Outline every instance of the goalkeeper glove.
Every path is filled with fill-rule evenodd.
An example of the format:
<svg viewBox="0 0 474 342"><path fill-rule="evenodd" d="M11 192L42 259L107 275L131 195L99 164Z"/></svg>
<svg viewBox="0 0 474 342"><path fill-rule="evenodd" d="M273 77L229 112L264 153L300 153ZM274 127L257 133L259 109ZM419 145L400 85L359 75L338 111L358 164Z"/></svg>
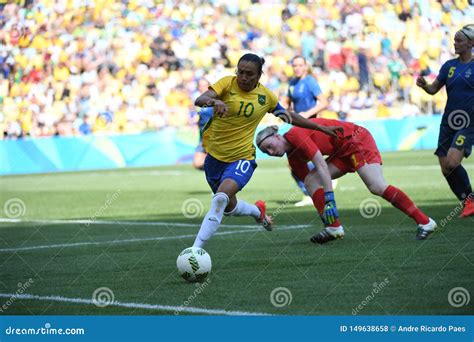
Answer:
<svg viewBox="0 0 474 342"><path fill-rule="evenodd" d="M325 205L323 215L323 222L327 225L333 224L339 217L337 208L334 195L334 192L326 192L325 195Z"/></svg>

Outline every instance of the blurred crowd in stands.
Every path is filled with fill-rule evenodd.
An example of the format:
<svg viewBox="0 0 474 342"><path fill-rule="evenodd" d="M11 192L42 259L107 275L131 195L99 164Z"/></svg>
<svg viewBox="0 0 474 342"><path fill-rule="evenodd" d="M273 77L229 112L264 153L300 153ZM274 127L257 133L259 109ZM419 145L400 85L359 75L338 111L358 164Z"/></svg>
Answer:
<svg viewBox="0 0 474 342"><path fill-rule="evenodd" d="M199 91L199 81L203 79L213 82L226 75L233 74L239 57L248 50L261 54L266 60L262 82L280 96L285 96L292 72L291 60L294 55L302 55L311 63L313 72L330 104L322 116L350 120L369 120L378 118L441 114L445 101L445 91L432 98L415 86L416 75L423 74L429 79L436 76L442 63L453 56L453 37L456 30L474 19L474 6L471 0L321 0L307 1L223 0L205 1L187 0L165 1L139 0L33 0L12 1L0 0L0 125L4 138L113 133L131 133L195 124L196 118L193 102ZM201 81L201 88L208 85Z"/></svg>

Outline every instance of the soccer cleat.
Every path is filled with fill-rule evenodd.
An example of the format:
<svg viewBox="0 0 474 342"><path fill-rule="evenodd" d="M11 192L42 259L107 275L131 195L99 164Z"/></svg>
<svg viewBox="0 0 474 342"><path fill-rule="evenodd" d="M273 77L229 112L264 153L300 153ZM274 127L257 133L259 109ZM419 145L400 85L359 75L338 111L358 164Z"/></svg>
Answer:
<svg viewBox="0 0 474 342"><path fill-rule="evenodd" d="M427 224L423 225L418 225L418 227L416 237L417 240L425 240L430 234L434 232L437 227L437 223L431 218L429 218L429 222Z"/></svg>
<svg viewBox="0 0 474 342"><path fill-rule="evenodd" d="M473 200L469 198L465 201L464 207L460 215L459 214L459 218L463 218L474 215L474 200Z"/></svg>
<svg viewBox="0 0 474 342"><path fill-rule="evenodd" d="M297 207L312 206L313 204L313 202L310 196L304 196L302 200L298 202L297 201L294 205Z"/></svg>
<svg viewBox="0 0 474 342"><path fill-rule="evenodd" d="M263 201L259 200L255 202L255 204L260 211L260 217L256 221L264 227L267 231L271 231L273 222L272 221L272 217L268 215L266 215L266 203Z"/></svg>
<svg viewBox="0 0 474 342"><path fill-rule="evenodd" d="M344 231L343 226L340 226L336 228L330 227L326 227L323 229L316 235L311 238L310 241L314 243L322 244L338 239L343 239L344 237Z"/></svg>

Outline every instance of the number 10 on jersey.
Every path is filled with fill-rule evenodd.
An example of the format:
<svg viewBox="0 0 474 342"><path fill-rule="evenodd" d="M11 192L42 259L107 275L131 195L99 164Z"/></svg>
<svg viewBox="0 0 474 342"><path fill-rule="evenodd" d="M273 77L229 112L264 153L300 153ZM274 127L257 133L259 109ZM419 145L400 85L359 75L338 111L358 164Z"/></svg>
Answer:
<svg viewBox="0 0 474 342"><path fill-rule="evenodd" d="M242 112L243 109L243 114L245 117L249 117L253 114L254 108L254 107L253 103L250 102L246 104L245 103L244 101L240 101L240 107L238 112L237 115L239 117Z"/></svg>

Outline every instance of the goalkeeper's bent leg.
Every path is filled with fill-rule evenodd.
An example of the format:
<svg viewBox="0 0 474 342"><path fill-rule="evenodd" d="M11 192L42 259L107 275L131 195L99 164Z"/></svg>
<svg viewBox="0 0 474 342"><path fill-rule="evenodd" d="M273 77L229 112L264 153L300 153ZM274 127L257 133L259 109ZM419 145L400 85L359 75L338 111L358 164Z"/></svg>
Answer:
<svg viewBox="0 0 474 342"><path fill-rule="evenodd" d="M389 185L385 190L381 196L394 206L416 221L417 224L421 225L425 225L429 223L429 219L413 202L403 191L391 185Z"/></svg>
<svg viewBox="0 0 474 342"><path fill-rule="evenodd" d="M379 164L373 163L375 164L366 164L357 171L369 190L372 194L380 196L392 204L396 208L415 220L417 224L422 225L429 223L429 219L412 201L403 191L391 185L388 185L383 177L382 166Z"/></svg>

